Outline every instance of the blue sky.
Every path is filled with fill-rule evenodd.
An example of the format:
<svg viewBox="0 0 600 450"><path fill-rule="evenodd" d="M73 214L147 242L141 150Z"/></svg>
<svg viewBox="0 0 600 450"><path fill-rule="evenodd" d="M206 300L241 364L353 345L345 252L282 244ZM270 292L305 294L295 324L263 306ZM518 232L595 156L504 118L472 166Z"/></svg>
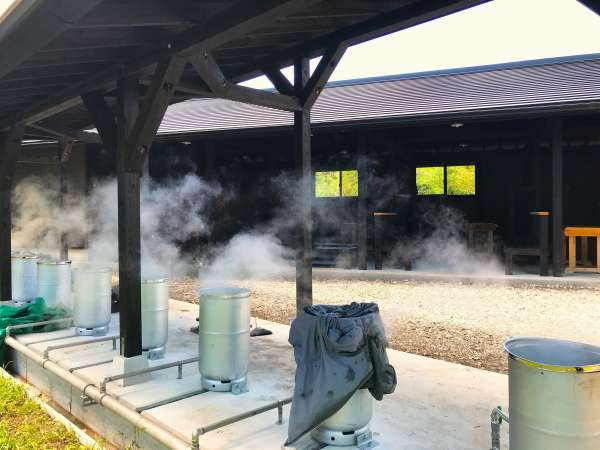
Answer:
<svg viewBox="0 0 600 450"><path fill-rule="evenodd" d="M600 17L575 0L495 0L489 3L352 47L348 50L332 76L332 80L349 79L498 63L523 60L590 53L600 53ZM272 87L266 78L262 77L243 84L259 88ZM285 70L286 75L291 78L291 70Z"/></svg>

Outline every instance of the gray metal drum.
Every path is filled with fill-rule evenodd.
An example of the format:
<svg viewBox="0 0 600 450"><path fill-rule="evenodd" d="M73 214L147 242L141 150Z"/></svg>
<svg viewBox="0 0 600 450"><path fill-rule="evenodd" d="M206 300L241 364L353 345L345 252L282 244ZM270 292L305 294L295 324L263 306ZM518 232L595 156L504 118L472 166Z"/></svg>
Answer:
<svg viewBox="0 0 600 450"><path fill-rule="evenodd" d="M248 368L250 329L250 290L231 287L199 289L199 371L202 377L202 384L205 389L216 391L231 391L235 393L246 391L246 377Z"/></svg>
<svg viewBox="0 0 600 450"><path fill-rule="evenodd" d="M72 285L71 278L71 261L60 261L48 259L42 259L37 262L37 296L43 298L48 307L62 307L68 310L72 310L71 295L71 289Z"/></svg>
<svg viewBox="0 0 600 450"><path fill-rule="evenodd" d="M509 356L509 406L510 426L509 438L511 450L600 450L600 347L566 341L552 339L523 337L510 339L505 344L505 349Z"/></svg>
<svg viewBox="0 0 600 450"><path fill-rule="evenodd" d="M12 289L11 294L13 302L18 305L22 305L30 302L36 298L37 290L37 268L38 256L25 253L21 254L15 253L11 258L11 283Z"/></svg>
<svg viewBox="0 0 600 450"><path fill-rule="evenodd" d="M169 291L167 278L151 279L142 280L141 287L142 336L142 346L143 350L148 352L148 359L157 359L163 356L168 337L168 309Z"/></svg>
<svg viewBox="0 0 600 450"><path fill-rule="evenodd" d="M371 433L369 429L369 424L372 418L373 412L373 398L368 389L358 389L341 409L318 426L311 434L314 439L320 442L334 446L354 446L371 439Z"/></svg>
<svg viewBox="0 0 600 450"><path fill-rule="evenodd" d="M93 265L83 265L73 270L73 322L78 334L83 335L103 335L107 333L111 317L111 301L112 271L110 267L97 266Z"/></svg>

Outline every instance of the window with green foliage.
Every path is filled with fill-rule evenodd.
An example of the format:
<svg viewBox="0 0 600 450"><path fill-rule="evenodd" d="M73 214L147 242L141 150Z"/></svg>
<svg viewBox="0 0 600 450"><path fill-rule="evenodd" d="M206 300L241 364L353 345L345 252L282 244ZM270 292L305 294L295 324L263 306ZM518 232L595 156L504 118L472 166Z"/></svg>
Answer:
<svg viewBox="0 0 600 450"><path fill-rule="evenodd" d="M416 182L418 195L444 195L444 167L416 167Z"/></svg>
<svg viewBox="0 0 600 450"><path fill-rule="evenodd" d="M358 170L348 170L346 171L337 171L315 172L315 197L354 197L358 196Z"/></svg>
<svg viewBox="0 0 600 450"><path fill-rule="evenodd" d="M475 195L475 165L466 165L464 166L447 166L446 170L447 172L446 179L447 177L447 195Z"/></svg>
<svg viewBox="0 0 600 450"><path fill-rule="evenodd" d="M416 167L416 186L418 195L475 195L475 165L463 165L459 166Z"/></svg>

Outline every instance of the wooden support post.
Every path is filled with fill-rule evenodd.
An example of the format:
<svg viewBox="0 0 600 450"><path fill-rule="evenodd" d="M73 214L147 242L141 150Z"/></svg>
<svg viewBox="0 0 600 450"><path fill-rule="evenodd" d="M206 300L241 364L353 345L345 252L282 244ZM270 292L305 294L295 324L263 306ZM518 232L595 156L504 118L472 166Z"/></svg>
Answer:
<svg viewBox="0 0 600 450"><path fill-rule="evenodd" d="M358 268L361 270L367 270L368 266L368 224L367 183L368 177L367 152L366 148L367 144L365 135L361 133L358 138L358 146L359 144L357 166L359 177L359 190L357 211L358 235Z"/></svg>
<svg viewBox="0 0 600 450"><path fill-rule="evenodd" d="M305 307L312 305L312 213L311 208L313 191L312 186L310 109L294 112L294 158L296 174L300 184L299 193L300 203L296 268L296 304L298 313L302 312ZM309 80L309 61L307 57L294 61L294 84L297 95L300 96Z"/></svg>
<svg viewBox="0 0 600 450"><path fill-rule="evenodd" d="M117 93L119 98L117 116L112 115L103 98L96 96L87 96L84 100L107 148L115 147L118 179L118 229L119 253L120 353L127 358L142 355L141 292L140 188L140 176L151 145L185 67L186 60L177 55L160 61L141 105L138 103L139 91L138 79L123 76L118 79Z"/></svg>
<svg viewBox="0 0 600 450"><path fill-rule="evenodd" d="M6 301L12 299L11 274L11 191L14 172L14 168L20 149L22 136L24 131L24 124L14 124L8 132L0 136L0 301Z"/></svg>
<svg viewBox="0 0 600 450"><path fill-rule="evenodd" d="M68 186L65 171L65 164L69 158L72 150L73 142L62 138L59 139L58 160L59 184L59 205L61 209L64 207L65 198L68 192ZM63 231L60 236L59 250L60 254L59 256L61 260L68 260L68 235Z"/></svg>
<svg viewBox="0 0 600 450"><path fill-rule="evenodd" d="M557 118L550 121L551 126L552 170L552 255L553 275L560 277L564 275L564 261L561 250L563 241L563 160L562 131L562 123L561 119Z"/></svg>
<svg viewBox="0 0 600 450"><path fill-rule="evenodd" d="M137 150L132 147L128 139L139 116L138 91L138 80L131 78L120 78L118 87L119 103L117 119L118 136L117 143L118 217L119 279L120 342L120 354L125 357L133 357L142 354L141 329L141 249L140 226L140 165L136 171L134 166L129 165L130 155Z"/></svg>
<svg viewBox="0 0 600 450"><path fill-rule="evenodd" d="M11 192L10 186L0 188L0 277L0 301L7 301L12 298L11 275Z"/></svg>
<svg viewBox="0 0 600 450"><path fill-rule="evenodd" d="M216 180L215 168L216 170L216 144L213 140L204 142L204 165L202 169L203 176L207 180Z"/></svg>

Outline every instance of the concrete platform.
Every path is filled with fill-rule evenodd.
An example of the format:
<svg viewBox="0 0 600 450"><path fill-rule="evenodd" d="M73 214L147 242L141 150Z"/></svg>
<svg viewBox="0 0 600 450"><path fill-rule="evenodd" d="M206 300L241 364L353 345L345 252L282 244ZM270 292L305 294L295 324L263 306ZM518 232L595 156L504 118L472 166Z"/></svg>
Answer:
<svg viewBox="0 0 600 450"><path fill-rule="evenodd" d="M388 355L398 374L398 386L395 393L375 403L375 414L371 426L380 449L483 450L490 448L489 413L495 405L507 405L507 376L390 350ZM192 433L198 428L246 411L292 396L295 366L291 347L287 342L288 326L261 321L260 326L273 330L273 335L251 338L249 381L249 392L239 395L211 392L200 393L200 380L196 363L184 365L182 380L177 378L177 367L154 373L148 381L124 388L120 382L108 383L107 391L133 409L143 410L143 415L173 433L191 442ZM99 405L83 406L80 392L24 357L13 352L12 371L49 395L63 408L110 442L123 448L134 443L145 449L164 448L139 429L134 428ZM273 410L200 436L200 448L214 450L235 449L280 450L286 437L289 406L284 411L284 425L276 425L277 411ZM197 337L188 329L195 324L196 306L187 303L170 301L170 333L166 358L149 362L153 366L197 356ZM117 354L109 341L67 349L54 350L48 354L51 359L67 369L95 362L108 361ZM48 346L90 338L74 337L69 329L56 332L18 336L19 341L42 353ZM102 379L115 373L111 363L106 363L73 371L99 387ZM293 449L319 448L306 436ZM188 398L157 407L151 405L187 393ZM118 329L118 316L114 315L110 333L115 334ZM56 336L57 341L33 343Z"/></svg>
<svg viewBox="0 0 600 450"><path fill-rule="evenodd" d="M434 282L499 285L519 287L535 286L557 288L577 288L600 289L600 275L592 273L567 273L562 277L547 276L543 277L535 274L525 273L518 273L514 275L494 274L483 274L453 273L417 270L409 271L399 269L367 270L330 268L313 268L313 280L327 280L334 279L368 281L401 281Z"/></svg>

